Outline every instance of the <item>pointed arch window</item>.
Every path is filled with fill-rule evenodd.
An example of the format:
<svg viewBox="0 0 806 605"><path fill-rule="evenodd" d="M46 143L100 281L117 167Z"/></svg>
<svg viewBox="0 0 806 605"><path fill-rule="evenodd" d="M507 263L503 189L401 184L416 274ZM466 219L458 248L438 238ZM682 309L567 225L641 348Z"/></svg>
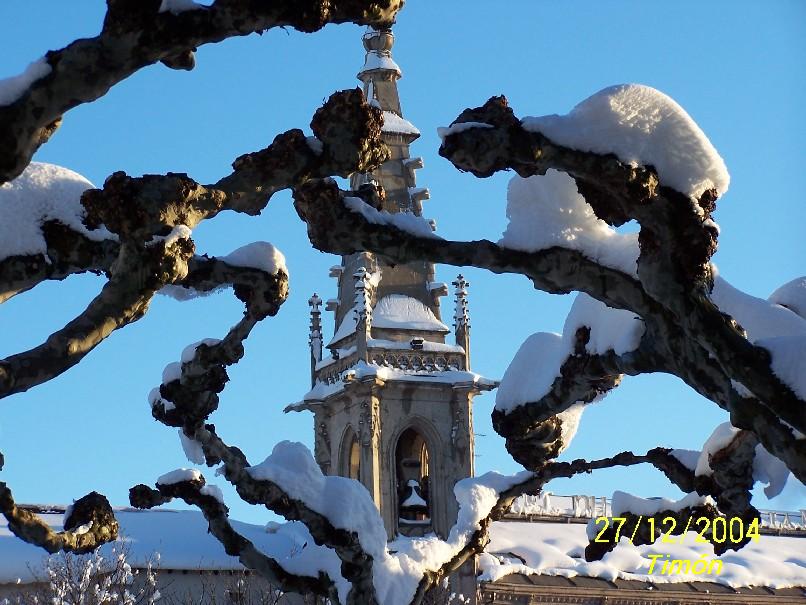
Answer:
<svg viewBox="0 0 806 605"><path fill-rule="evenodd" d="M398 517L401 525L412 524L421 524L430 522L429 450L426 442L422 435L413 428L409 428L401 434L396 447L396 464L399 513Z"/></svg>
<svg viewBox="0 0 806 605"><path fill-rule="evenodd" d="M354 434L349 448L348 469L348 477L356 480L360 480L360 462L361 452L359 443L357 438Z"/></svg>

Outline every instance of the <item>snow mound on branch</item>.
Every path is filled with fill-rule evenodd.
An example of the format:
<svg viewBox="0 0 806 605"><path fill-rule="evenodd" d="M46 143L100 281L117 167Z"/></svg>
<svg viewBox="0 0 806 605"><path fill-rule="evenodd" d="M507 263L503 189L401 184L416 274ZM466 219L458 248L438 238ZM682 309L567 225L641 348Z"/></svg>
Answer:
<svg viewBox="0 0 806 605"><path fill-rule="evenodd" d="M772 356L771 367L775 375L783 382L790 387L799 398L806 399L806 320L789 308L747 294L737 289L717 275L714 280L714 286L711 293L711 299L722 311L732 316L747 332L748 339L755 344L768 350ZM782 287L783 292L780 296L790 300L797 299L796 293L798 286L790 286L791 282Z"/></svg>
<svg viewBox="0 0 806 605"><path fill-rule="evenodd" d="M535 401L547 393L555 379L559 377L559 368L569 354L559 334L539 332L528 337L520 347L504 374L496 394L496 409L509 411L530 401Z"/></svg>
<svg viewBox="0 0 806 605"><path fill-rule="evenodd" d="M91 231L81 222L86 213L79 201L84 191L93 187L92 183L76 172L56 165L36 162L31 162L19 177L0 186L0 260L17 255L47 255L47 248L42 229L43 222L56 221L94 241L100 241L116 237L104 228Z"/></svg>
<svg viewBox="0 0 806 605"><path fill-rule="evenodd" d="M159 485L170 485L187 481L198 481L202 479L202 473L196 469L181 468L161 475L156 482Z"/></svg>
<svg viewBox="0 0 806 605"><path fill-rule="evenodd" d="M630 311L611 308L586 294L579 292L566 319L562 336L552 333L536 333L529 337L521 346L506 371L496 394L496 410L508 412L528 402L534 402L548 394L555 379L559 377L561 366L574 351L577 330L582 327L590 327L589 340L585 347L587 354L602 355L612 350L617 356L636 349L645 330L642 320ZM578 418L582 408L567 417L569 428Z"/></svg>
<svg viewBox="0 0 806 605"><path fill-rule="evenodd" d="M663 511L678 511L691 507L707 504L715 505L714 500L709 496L702 496L693 491L677 501L665 498L659 498L647 499L635 496L622 491L614 491L612 496L611 511L611 516L617 516L627 512L638 515L651 516ZM588 525L588 536L593 529L596 536L596 523L593 519Z"/></svg>
<svg viewBox="0 0 806 605"><path fill-rule="evenodd" d="M24 72L16 76L0 79L0 106L10 105L18 100L30 86L34 82L50 74L52 70L51 66L47 63L44 56L28 65Z"/></svg>
<svg viewBox="0 0 806 605"><path fill-rule="evenodd" d="M654 166L662 184L697 199L708 189L716 188L721 196L728 190L730 178L724 162L701 129L679 104L663 93L648 86L636 84L621 84L601 90L576 106L566 115L553 115L525 118L522 122L525 129L542 133L558 144L580 150L603 154L613 153L623 162L633 165Z"/></svg>
<svg viewBox="0 0 806 605"><path fill-rule="evenodd" d="M260 241L245 245L233 251L227 255L218 259L232 266L258 269L274 275L281 271L289 275L285 258L281 251L269 242Z"/></svg>
<svg viewBox="0 0 806 605"><path fill-rule="evenodd" d="M756 447L753 468L753 477L755 481L767 484L764 490L765 495L770 499L779 495L783 490L786 484L790 474L790 470L782 461L771 454L760 444Z"/></svg>
<svg viewBox="0 0 806 605"><path fill-rule="evenodd" d="M185 434L183 429L179 427L178 432L181 445L188 460L193 464L202 465L206 464L206 459L201 444L194 439L190 438Z"/></svg>
<svg viewBox="0 0 806 605"><path fill-rule="evenodd" d="M740 430L732 426L730 423L726 422L717 426L704 444L697 462L695 469L695 476L709 475L713 472L710 465L710 456L727 446L735 437Z"/></svg>
<svg viewBox="0 0 806 605"><path fill-rule="evenodd" d="M182 363L188 363L193 359L199 346L203 345L210 347L220 344L222 340L215 338L206 338L186 346L183 350L180 357Z"/></svg>
<svg viewBox="0 0 806 605"><path fill-rule="evenodd" d="M549 168L545 175L537 175L526 178L516 176L511 179L508 188L507 215L509 223L499 243L507 247L531 252L556 246L581 252L586 258L636 277L639 250L637 234L620 234L596 216L592 208L578 192L575 182L568 174Z"/></svg>
<svg viewBox="0 0 806 605"><path fill-rule="evenodd" d="M791 472L782 461L771 454L760 443L755 449L753 464L753 480L768 485L764 489L765 495L769 498L773 498L781 493ZM710 465L710 458L713 454L727 446L735 437L740 430L734 427L727 421L717 426L704 444L695 468L695 476L711 475L713 471Z"/></svg>
<svg viewBox="0 0 806 605"><path fill-rule="evenodd" d="M769 296L768 300L773 303L786 307L801 317L806 318L806 276L791 280L777 289Z"/></svg>
<svg viewBox="0 0 806 605"><path fill-rule="evenodd" d="M170 12L175 15L191 10L202 8L205 7L191 0L162 0L161 5L158 12L161 13L166 12Z"/></svg>
<svg viewBox="0 0 806 605"><path fill-rule="evenodd" d="M275 446L271 454L261 463L246 470L254 479L271 481L276 484L292 498L303 502L310 509L328 518L335 527L356 532L364 550L375 558L381 558L386 551L386 532L377 510L366 488L357 481L341 477L323 475L307 447L300 443L282 441ZM344 506L347 501L351 506Z"/></svg>
<svg viewBox="0 0 806 605"><path fill-rule="evenodd" d="M379 211L365 202L359 197L344 197L344 204L350 211L362 215L367 222L374 224L391 226L415 236L442 239L434 233L431 223L422 217L406 211L391 213L385 210Z"/></svg>
<svg viewBox="0 0 806 605"><path fill-rule="evenodd" d="M563 338L569 351L573 349L577 330L586 326L590 328L590 336L585 348L587 353L594 355L602 355L611 350L618 355L622 355L637 348L645 329L643 321L634 312L622 309L614 309L584 293L579 293L576 298L566 319L563 330Z"/></svg>

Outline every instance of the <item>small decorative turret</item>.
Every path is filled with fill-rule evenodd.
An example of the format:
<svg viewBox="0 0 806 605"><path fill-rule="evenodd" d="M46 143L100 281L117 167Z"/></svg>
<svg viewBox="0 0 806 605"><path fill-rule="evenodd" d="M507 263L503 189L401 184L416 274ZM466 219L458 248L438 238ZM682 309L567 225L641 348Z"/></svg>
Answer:
<svg viewBox="0 0 806 605"><path fill-rule="evenodd" d="M470 284L465 279L463 275L459 274L456 281L451 283L455 288L455 305L454 318L455 338L456 344L464 348L466 361L466 370L470 370L470 319L467 295Z"/></svg>
<svg viewBox="0 0 806 605"><path fill-rule="evenodd" d="M308 304L310 308L310 321L309 342L311 353L311 365L312 387L315 382L314 375L316 364L322 360L323 347L321 327L321 313L320 308L322 301L315 292L308 300Z"/></svg>
<svg viewBox="0 0 806 605"><path fill-rule="evenodd" d="M354 273L355 281L355 305L353 311L355 313L356 327L356 346L360 356L366 356L367 341L371 338L373 281L372 275L365 267L361 267Z"/></svg>

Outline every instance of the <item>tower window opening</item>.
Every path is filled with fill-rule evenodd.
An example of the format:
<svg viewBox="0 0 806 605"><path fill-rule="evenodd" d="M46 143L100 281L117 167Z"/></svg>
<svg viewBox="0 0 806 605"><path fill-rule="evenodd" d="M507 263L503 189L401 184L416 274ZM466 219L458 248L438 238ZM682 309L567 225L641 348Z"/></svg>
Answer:
<svg viewBox="0 0 806 605"><path fill-rule="evenodd" d="M409 428L401 435L398 442L396 452L396 460L399 518L400 524L411 524L426 523L430 520L429 454L427 444L421 435L416 430Z"/></svg>
<svg viewBox="0 0 806 605"><path fill-rule="evenodd" d="M360 480L360 446L356 437L354 436L350 445L348 467L348 477L356 480Z"/></svg>

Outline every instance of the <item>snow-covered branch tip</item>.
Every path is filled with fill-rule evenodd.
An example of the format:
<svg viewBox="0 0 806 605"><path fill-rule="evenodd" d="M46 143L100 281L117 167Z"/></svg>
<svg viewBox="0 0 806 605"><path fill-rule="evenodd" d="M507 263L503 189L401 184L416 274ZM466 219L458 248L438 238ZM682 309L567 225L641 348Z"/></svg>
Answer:
<svg viewBox="0 0 806 605"><path fill-rule="evenodd" d="M303 574L290 573L275 560L262 552L249 540L237 531L229 521L228 510L218 489L206 484L204 477L197 471L174 471L157 480L155 490L141 483L130 489L129 498L131 505L137 508L146 509L162 505L178 498L188 504L199 508L208 522L208 530L223 546L227 554L237 557L244 566L255 571L284 590L304 594L315 594L338 601L333 580L322 571L315 577Z"/></svg>
<svg viewBox="0 0 806 605"><path fill-rule="evenodd" d="M258 243L243 247L220 259L197 259L185 283L190 288L213 289L229 283L233 285L235 294L246 306L244 317L233 326L222 340L208 339L189 345L182 353L180 361L168 365L163 373L162 385L152 390L149 396L153 417L167 426L180 427L190 434L201 426L218 407L219 397L229 379L225 368L240 361L244 354L244 343L255 326L265 318L276 314L288 295L288 277L282 255L269 243Z"/></svg>
<svg viewBox="0 0 806 605"><path fill-rule="evenodd" d="M314 32L327 24L351 22L363 25L385 26L390 24L403 4L402 0L383 0L372 2L309 0L287 0L269 3L257 3L246 0L217 0L209 6L196 6L191 10L159 10L163 0L136 2L129 0L107 0L107 10L102 31L95 37L78 40L59 50L48 52L19 78L10 94L0 96L0 184L10 181L21 173L37 149L49 140L61 123L63 115L73 107L99 99L113 86L144 67L160 62L172 68L189 70L195 63L194 52L197 47L231 37L259 33L272 28L291 27L307 32ZM93 78L83 77L92 72Z"/></svg>
<svg viewBox="0 0 806 605"><path fill-rule="evenodd" d="M678 293L708 282L710 278L709 259L716 249L718 230L710 219L718 196L727 188L727 173L711 166L722 161L690 118L666 139L659 137L644 147L643 156L637 157L618 143L635 134L606 126L619 120L619 110L608 112L598 106L608 103L641 116L655 110L671 112L670 103L685 114L672 100L657 91L650 95L645 86L608 88L582 103L570 115L517 119L504 97L494 97L481 107L462 111L444 138L439 152L457 167L480 177L487 177L498 171L513 168L520 176L543 175L551 168L569 174L574 180L578 190L598 218L614 227L635 219L641 226L638 272L644 282L649 282L641 267L645 265L649 273L662 273L668 283L645 283L661 289L654 293L659 298L670 289ZM677 165L652 150L664 145L670 146L679 140L700 151L706 165ZM588 122L599 124L588 141L575 134ZM466 122L483 122L490 128L457 128ZM687 178L698 171L705 172L701 178ZM622 129L629 130L629 120L622 120ZM585 107L585 103L597 106L593 110ZM558 126L559 118L569 118Z"/></svg>
<svg viewBox="0 0 806 605"><path fill-rule="evenodd" d="M90 183L74 173L45 165L36 166L38 176L0 188L0 213L11 212L6 225L25 225L33 234L36 249L19 250L0 244L0 273L15 276L3 292L6 298L23 288L30 288L39 280L87 270L104 270L110 280L84 312L37 348L0 360L0 398L31 388L68 370L115 330L139 319L146 311L155 292L166 286L179 286L190 292L199 283L202 290L212 288L201 262L191 263L195 249L190 230L200 222L228 209L257 215L274 192L310 178L370 169L385 161L389 152L380 139L382 118L378 109L369 106L358 89L335 93L315 114L311 124L321 146L312 146L298 129L279 136L268 148L236 159L233 173L211 186L202 186L184 174L150 175L133 179L120 171L107 179L102 189L89 189ZM94 244L86 250L73 250L80 257L64 259L72 265L43 271L39 267L51 254L60 262L58 241L53 241L52 219ZM252 313L265 316L276 312L272 295L244 284L233 282L237 297L249 302ZM53 218L52 203L26 205L17 203L31 193L29 180L40 188L43 182L52 184L34 192L47 203L55 192L70 192L69 199L58 200L64 211ZM188 283L184 282L192 268L196 270ZM33 267L20 277L19 268ZM232 265L244 265L242 261L233 260ZM29 241L14 237L10 242Z"/></svg>
<svg viewBox="0 0 806 605"><path fill-rule="evenodd" d="M74 502L65 515L64 531L55 531L35 513L17 506L10 489L5 482L0 482L0 511L7 519L9 531L22 540L43 549L49 553L55 553L61 551L79 554L91 552L100 546L117 539L119 526L108 500L102 495L96 492L92 492Z"/></svg>

